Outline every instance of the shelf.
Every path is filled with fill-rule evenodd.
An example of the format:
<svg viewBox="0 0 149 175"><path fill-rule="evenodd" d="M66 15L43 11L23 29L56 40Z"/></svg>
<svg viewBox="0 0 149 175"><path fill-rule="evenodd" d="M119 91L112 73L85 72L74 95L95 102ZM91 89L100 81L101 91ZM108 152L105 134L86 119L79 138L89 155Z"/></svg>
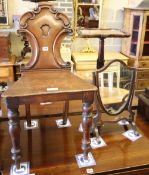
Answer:
<svg viewBox="0 0 149 175"><path fill-rule="evenodd" d="M144 41L144 44L149 44L149 41Z"/></svg>
<svg viewBox="0 0 149 175"><path fill-rule="evenodd" d="M136 45L139 43L136 41L131 41L131 44Z"/></svg>
<svg viewBox="0 0 149 175"><path fill-rule="evenodd" d="M98 3L78 3L78 6L100 6L100 4Z"/></svg>
<svg viewBox="0 0 149 175"><path fill-rule="evenodd" d="M136 56L136 54L131 52L130 53L131 56Z"/></svg>
<svg viewBox="0 0 149 175"><path fill-rule="evenodd" d="M135 32L139 32L139 29L134 29L131 31Z"/></svg>

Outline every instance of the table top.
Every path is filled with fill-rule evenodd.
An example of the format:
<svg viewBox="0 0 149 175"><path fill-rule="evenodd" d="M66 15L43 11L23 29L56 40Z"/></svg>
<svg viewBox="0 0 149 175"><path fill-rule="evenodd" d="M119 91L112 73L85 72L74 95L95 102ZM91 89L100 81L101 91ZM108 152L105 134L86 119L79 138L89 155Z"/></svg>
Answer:
<svg viewBox="0 0 149 175"><path fill-rule="evenodd" d="M109 37L116 38L121 38L130 37L130 34L120 30L116 29L80 29L82 30L78 30L78 35L79 37L90 38L103 38L101 37L106 38L111 38Z"/></svg>
<svg viewBox="0 0 149 175"><path fill-rule="evenodd" d="M54 71L36 71L28 72L24 73L20 79L8 88L8 90L3 93L2 96L3 97L18 97L38 95L51 94L70 93L88 92L90 91L92 92L97 90L96 86L93 85L79 78L69 71L63 70L56 70Z"/></svg>

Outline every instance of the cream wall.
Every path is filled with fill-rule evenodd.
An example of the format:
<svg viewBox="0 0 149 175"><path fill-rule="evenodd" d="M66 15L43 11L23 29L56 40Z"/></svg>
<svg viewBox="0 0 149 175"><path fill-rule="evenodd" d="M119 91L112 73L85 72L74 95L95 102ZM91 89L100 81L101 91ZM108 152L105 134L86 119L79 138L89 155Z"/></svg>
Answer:
<svg viewBox="0 0 149 175"><path fill-rule="evenodd" d="M20 0L8 0L8 12L9 20L9 24L11 28L14 28L12 16L15 15L19 15L19 16L21 15L29 9L29 10L36 7L36 3L29 2ZM12 32L11 33L11 50L12 54L16 54L14 55L18 56L20 55L20 51L23 47L23 41L22 43L21 38L16 35L16 32ZM15 31L15 29L13 30Z"/></svg>
<svg viewBox="0 0 149 175"><path fill-rule="evenodd" d="M101 19L101 23L100 23L102 28L113 28L122 29L123 27L123 8L127 6L132 6L132 7L137 5L142 1L140 0L103 0L103 5ZM23 47L23 43L20 38L16 36L15 31L12 20L12 16L15 15L20 15L24 13L25 11L30 10L35 7L36 7L36 3L28 2L29 1L15 0L8 0L8 8L9 22L11 29L10 28L11 34L11 47L12 53L18 56L20 55L20 51ZM53 3L56 3L57 7L61 9L64 12L71 18L72 14L72 0L57 0L57 1ZM121 49L121 39L106 39L105 44L105 50L110 51L120 51ZM76 44L73 44L73 49L77 50L83 45L83 41L76 42ZM98 40L92 40L91 43L97 50L98 48L98 44L99 44Z"/></svg>
<svg viewBox="0 0 149 175"><path fill-rule="evenodd" d="M102 10L100 20L100 28L108 28L123 29L123 19L124 7L135 7L143 0L102 0ZM105 51L121 51L121 43L122 39L116 38L108 38L106 39L105 40ZM73 45L73 47L72 45L73 51L77 51L82 50L83 47L87 46L86 41L86 39L83 43L83 39L77 39ZM98 39L90 39L90 44L93 48L97 50L100 43Z"/></svg>
<svg viewBox="0 0 149 175"><path fill-rule="evenodd" d="M11 32L11 52L17 56L20 56L20 52L23 47L23 44L25 43L22 42L20 37L16 36L16 29L14 27L13 21L12 19L13 15L17 15L21 16L24 13L29 10L31 10L37 6L37 3L29 2L30 1L14 0L8 0L8 11L9 21L10 29L6 30ZM63 12L67 14L71 19L72 15L72 1L70 0L59 0L52 2L52 3ZM70 40L66 40L65 42L70 42ZM3 31L7 31L5 30L0 30Z"/></svg>
<svg viewBox="0 0 149 175"><path fill-rule="evenodd" d="M108 28L123 29L123 17L124 7L135 7L143 0L117 0L103 0L103 6L102 10L100 27L103 28ZM105 50L108 51L121 51L121 40L123 39L115 38L105 39Z"/></svg>

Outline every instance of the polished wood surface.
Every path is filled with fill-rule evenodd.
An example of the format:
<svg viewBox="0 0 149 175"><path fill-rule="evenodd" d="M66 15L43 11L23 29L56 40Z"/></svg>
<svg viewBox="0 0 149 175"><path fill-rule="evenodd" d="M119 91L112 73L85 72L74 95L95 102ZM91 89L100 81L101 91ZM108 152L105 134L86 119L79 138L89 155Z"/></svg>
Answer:
<svg viewBox="0 0 149 175"><path fill-rule="evenodd" d="M79 78L69 71L62 70L59 70L55 71L46 71L26 72L24 75L23 73L21 78L11 86L8 90L3 93L3 97L7 98L8 97L17 97L19 98L32 96L36 95L40 95L57 94L61 95L63 93L71 93L69 94L85 92L92 91L90 92L96 91L96 87L94 85L90 84ZM49 87L49 91L48 89Z"/></svg>
<svg viewBox="0 0 149 175"><path fill-rule="evenodd" d="M120 30L112 29L82 29L84 30L79 30L78 35L79 33L79 37L95 38L100 38L104 37L102 38L106 38L113 37L111 38L117 37L122 38L129 37L130 35L130 34Z"/></svg>
<svg viewBox="0 0 149 175"><path fill-rule="evenodd" d="M73 126L69 128L65 128L61 129L57 128L55 120L59 119L59 117L52 117L47 119L39 115L41 114L38 109L38 116L43 118L39 121L39 128L32 130L24 130L23 125L24 121L21 121L21 126L22 130L21 135L21 143L23 158L22 162L26 161L30 161L31 172L40 175L47 175L51 174L56 175L73 175L86 174L86 168L79 169L75 159L75 155L82 152L81 150L80 143L82 135L78 130L79 125L81 121L81 116L69 116L72 125ZM148 175L149 171L149 133L148 135L149 124L144 121L141 116L137 116L136 122L139 132L144 136L136 141L132 142L125 138L122 134L124 131L121 127L116 124L114 125L105 124L102 130L101 134L107 145L106 147L95 149L97 150L92 150L93 155L96 161L96 166L92 166L94 173L99 175L110 174L141 175ZM4 175L8 175L10 168L11 164L10 153L11 143L7 132L8 128L7 122L0 122L0 167ZM34 106L33 110L37 110L38 106ZM49 109L49 104L45 108ZM107 117L104 113L104 117L107 118ZM19 111L22 113L22 110Z"/></svg>
<svg viewBox="0 0 149 175"><path fill-rule="evenodd" d="M7 61L5 62L9 62L10 58L10 33L8 32L0 32L0 62Z"/></svg>

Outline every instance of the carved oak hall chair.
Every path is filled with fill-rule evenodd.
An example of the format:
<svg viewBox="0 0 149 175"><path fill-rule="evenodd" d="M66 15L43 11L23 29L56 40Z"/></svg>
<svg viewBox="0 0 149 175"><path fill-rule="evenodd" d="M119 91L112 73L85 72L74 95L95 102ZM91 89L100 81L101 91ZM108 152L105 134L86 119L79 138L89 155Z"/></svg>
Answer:
<svg viewBox="0 0 149 175"><path fill-rule="evenodd" d="M44 69L44 70L48 69L52 70L61 69L70 70L71 66L70 62L64 62L64 61L61 57L60 51L61 43L61 42L66 35L72 35L72 30L70 27L70 23L67 17L63 14L58 12L57 10L50 6L40 5L38 10L35 11L35 13L29 12L26 13L21 17L20 22L20 28L18 31L19 35L20 34L30 43L31 47L32 56L28 64L26 65L22 64L20 68L22 73L27 71L30 70L35 70L33 71ZM30 104L26 104L25 107L26 111L27 127L31 126L31 121ZM69 102L65 101L63 117L63 124L67 124L66 123L68 116ZM48 7L50 12L51 13L47 14L47 11Z"/></svg>
<svg viewBox="0 0 149 175"><path fill-rule="evenodd" d="M61 42L64 37L72 32L71 30L69 21L66 15L55 10L53 6L49 3L42 2L44 3L39 3L37 8L33 11L28 12L23 15L20 20L20 29L18 33L25 36L25 37L29 42L31 46L32 54L30 61L26 65L21 65L21 69L22 73L21 78L18 80L3 93L2 96L6 100L6 104L8 109L9 127L9 131L12 143L12 147L11 151L12 155L12 158L15 162L16 168L19 169L21 160L20 137L19 113L18 111L19 105L24 104L28 107L28 114L29 112L29 105L33 103L49 102L62 101L66 101L66 105L69 100L82 100L83 107L82 120L83 132L82 147L84 155L84 159L88 159L88 152L90 147L89 130L90 132L91 120L92 105L94 98L94 94L97 90L96 86L90 84L74 75L74 74L70 72L70 63L65 62L61 59L60 48Z"/></svg>

